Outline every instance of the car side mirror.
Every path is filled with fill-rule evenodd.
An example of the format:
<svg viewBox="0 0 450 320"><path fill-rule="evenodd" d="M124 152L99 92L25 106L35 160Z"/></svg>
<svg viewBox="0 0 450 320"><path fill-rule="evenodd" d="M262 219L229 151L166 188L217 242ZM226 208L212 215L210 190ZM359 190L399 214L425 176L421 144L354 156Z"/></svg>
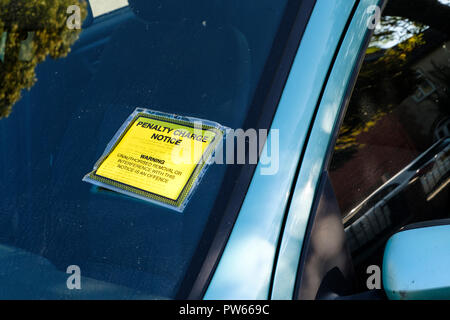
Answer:
<svg viewBox="0 0 450 320"><path fill-rule="evenodd" d="M391 237L386 244L383 261L382 276L384 289L388 298L394 300L420 300L443 299L450 299L450 219L438 220L415 224L405 227Z"/></svg>

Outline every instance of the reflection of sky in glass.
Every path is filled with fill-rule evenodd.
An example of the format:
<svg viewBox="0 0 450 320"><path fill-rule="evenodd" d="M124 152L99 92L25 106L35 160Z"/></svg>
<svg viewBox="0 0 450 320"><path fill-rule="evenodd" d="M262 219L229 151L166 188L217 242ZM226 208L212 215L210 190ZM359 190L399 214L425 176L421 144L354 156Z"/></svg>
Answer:
<svg viewBox="0 0 450 320"><path fill-rule="evenodd" d="M401 24L393 28L394 31L392 35L391 39L388 40L375 42L371 43L371 46L376 46L385 49L393 47L402 42L408 39L413 35L419 31L420 29L416 27L413 23L411 23L404 19ZM378 25L375 31L376 32L386 31L387 27L382 25ZM450 6L450 0L437 0L442 3Z"/></svg>
<svg viewBox="0 0 450 320"><path fill-rule="evenodd" d="M89 0L90 4L93 14L94 18L101 15L118 9L123 7L128 6L128 0Z"/></svg>

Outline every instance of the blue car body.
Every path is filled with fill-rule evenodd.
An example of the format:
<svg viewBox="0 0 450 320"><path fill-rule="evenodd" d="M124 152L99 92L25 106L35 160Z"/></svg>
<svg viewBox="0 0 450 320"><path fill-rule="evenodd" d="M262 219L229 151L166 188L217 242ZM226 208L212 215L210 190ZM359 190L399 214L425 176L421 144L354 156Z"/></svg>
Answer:
<svg viewBox="0 0 450 320"><path fill-rule="evenodd" d="M359 62L368 32L367 23L373 13L367 9L380 3L374 0L360 1L353 13L356 1L333 1L317 1L300 44L271 129L280 129L280 163L284 164L277 174L269 176L260 175L257 170L222 257L206 293L205 299L292 299L303 240L319 179L325 164L326 153L332 140L334 128L338 123L338 117L351 82L352 75ZM291 187L294 182L295 187L287 214L285 218ZM330 67L332 73L327 77Z"/></svg>

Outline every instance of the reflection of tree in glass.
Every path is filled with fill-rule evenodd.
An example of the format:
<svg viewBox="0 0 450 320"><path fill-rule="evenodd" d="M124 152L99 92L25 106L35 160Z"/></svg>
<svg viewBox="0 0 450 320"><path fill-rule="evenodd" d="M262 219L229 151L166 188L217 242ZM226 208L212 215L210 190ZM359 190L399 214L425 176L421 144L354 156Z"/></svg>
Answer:
<svg viewBox="0 0 450 320"><path fill-rule="evenodd" d="M80 30L68 29L66 22L69 16L66 11L69 6L76 4L81 8L81 20L85 18L87 10L85 0L48 0L44 1L28 0L0 0L0 118L9 116L13 105L21 98L21 90L25 88L30 89L36 81L35 74L35 69L37 65L45 60L48 55L55 59L66 56L69 52L72 45L78 37Z"/></svg>
<svg viewBox="0 0 450 320"><path fill-rule="evenodd" d="M441 1L435 0L390 0L383 14L386 16L400 17L421 25L425 25L444 33L450 33L450 6L442 3Z"/></svg>
<svg viewBox="0 0 450 320"><path fill-rule="evenodd" d="M413 36L418 35L425 31L429 27L424 25L410 20L402 17L394 16L383 16L378 27L376 29L371 40L370 47L371 50L375 50L377 48L388 48L393 46L404 41Z"/></svg>
<svg viewBox="0 0 450 320"><path fill-rule="evenodd" d="M423 33L429 27L450 36L450 6L442 4L439 0L390 0L384 12L380 26L375 33L368 50L366 60L362 67L337 141L333 165L338 166L339 159L346 160L358 147L357 138L362 132L367 131L379 120L415 90L417 83L417 73L408 66L409 59L413 52L425 44Z"/></svg>
<svg viewBox="0 0 450 320"><path fill-rule="evenodd" d="M446 34L450 34L450 2L447 0L390 0L388 3L385 10L384 10L380 28L377 28L372 41L381 45L391 43L396 41L397 43L407 39L411 36L422 33L428 27Z"/></svg>
<svg viewBox="0 0 450 320"><path fill-rule="evenodd" d="M368 56L361 70L339 135L336 146L336 151L340 152L344 150L353 149L359 145L355 142L359 134L370 129L379 120L407 97L414 92L417 82L416 72L412 69L407 67L409 55L416 49L424 44L423 38L420 33L419 35L414 36L392 48L386 50L372 51Z"/></svg>

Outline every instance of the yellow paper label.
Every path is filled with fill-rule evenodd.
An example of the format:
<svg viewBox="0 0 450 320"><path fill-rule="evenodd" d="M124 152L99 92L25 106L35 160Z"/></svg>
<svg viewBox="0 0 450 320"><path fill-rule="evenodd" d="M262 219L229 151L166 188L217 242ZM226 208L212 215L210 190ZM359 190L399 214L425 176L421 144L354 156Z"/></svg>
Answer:
<svg viewBox="0 0 450 320"><path fill-rule="evenodd" d="M214 149L218 141L222 138L223 132L213 127L191 122L140 113L130 123L127 128L115 143L111 150L101 161L97 169L88 177L110 185L175 206L179 206L189 193L203 166L204 162Z"/></svg>

